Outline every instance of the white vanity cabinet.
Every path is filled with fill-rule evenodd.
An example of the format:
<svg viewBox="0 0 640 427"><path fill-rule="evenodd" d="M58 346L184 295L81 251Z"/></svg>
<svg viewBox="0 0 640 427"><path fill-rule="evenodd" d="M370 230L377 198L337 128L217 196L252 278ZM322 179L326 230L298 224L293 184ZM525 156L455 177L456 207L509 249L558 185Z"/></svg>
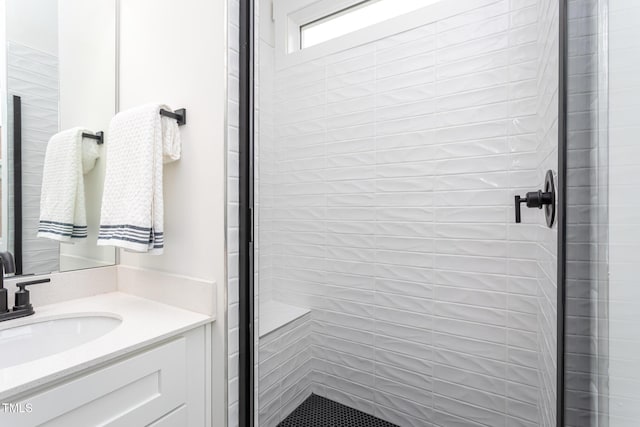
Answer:
<svg viewBox="0 0 640 427"><path fill-rule="evenodd" d="M202 326L192 330L130 353L92 369L21 394L13 403L17 403L22 412L5 412L0 415L0 425L15 427L45 426L50 427L88 427L92 426L129 427L147 426L162 427L203 427L208 425L206 421L206 400L207 396L205 336L207 327Z"/></svg>

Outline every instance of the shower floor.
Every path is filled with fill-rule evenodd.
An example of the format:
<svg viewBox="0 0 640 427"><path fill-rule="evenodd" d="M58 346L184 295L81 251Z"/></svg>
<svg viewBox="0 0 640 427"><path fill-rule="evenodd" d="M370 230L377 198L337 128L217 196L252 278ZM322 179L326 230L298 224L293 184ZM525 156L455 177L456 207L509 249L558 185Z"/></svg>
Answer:
<svg viewBox="0 0 640 427"><path fill-rule="evenodd" d="M312 394L286 418L277 427L399 427L394 424L387 422L375 417L328 399Z"/></svg>

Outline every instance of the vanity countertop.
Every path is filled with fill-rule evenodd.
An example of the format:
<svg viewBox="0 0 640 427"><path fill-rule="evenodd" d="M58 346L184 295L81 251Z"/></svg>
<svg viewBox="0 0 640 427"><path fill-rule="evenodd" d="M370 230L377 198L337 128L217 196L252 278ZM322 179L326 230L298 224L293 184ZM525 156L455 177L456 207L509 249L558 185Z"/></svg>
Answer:
<svg viewBox="0 0 640 427"><path fill-rule="evenodd" d="M189 311L120 292L113 292L95 296L73 300L67 302L35 307L37 313L28 317L0 323L0 330L67 317L106 315L120 318L121 322L116 328L94 340L58 353L22 364L0 369L0 402L7 402L12 396L89 368L98 366L128 353L162 341L191 329L215 321L214 317Z"/></svg>

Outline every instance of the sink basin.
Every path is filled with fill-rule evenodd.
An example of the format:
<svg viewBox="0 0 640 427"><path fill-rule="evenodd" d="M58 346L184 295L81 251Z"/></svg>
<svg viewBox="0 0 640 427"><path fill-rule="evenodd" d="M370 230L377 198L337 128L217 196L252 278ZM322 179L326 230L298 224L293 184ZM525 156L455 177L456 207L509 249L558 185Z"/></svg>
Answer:
<svg viewBox="0 0 640 427"><path fill-rule="evenodd" d="M36 321L18 326L0 330L0 369L21 364L58 353L94 340L116 328L121 323L121 319L105 315L91 315L87 316L70 317Z"/></svg>

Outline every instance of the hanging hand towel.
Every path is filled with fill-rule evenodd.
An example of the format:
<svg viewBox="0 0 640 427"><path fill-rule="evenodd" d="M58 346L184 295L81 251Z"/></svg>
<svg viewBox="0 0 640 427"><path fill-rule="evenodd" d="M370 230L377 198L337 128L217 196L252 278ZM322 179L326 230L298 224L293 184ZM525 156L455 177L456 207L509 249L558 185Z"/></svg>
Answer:
<svg viewBox="0 0 640 427"><path fill-rule="evenodd" d="M101 212L100 230L97 244L101 246L111 245L134 251L161 255L164 245L163 222L163 164L180 158L180 135L176 120L160 116L160 109L170 110L164 105L145 105L119 113L112 120L108 132L106 173Z"/></svg>
<svg viewBox="0 0 640 427"><path fill-rule="evenodd" d="M48 238L60 241L67 242L72 239L87 238L87 231L86 212L84 188L82 156L82 133L87 131L81 128L73 128L59 133L53 136L48 143L46 150L41 191L40 214L38 237Z"/></svg>
<svg viewBox="0 0 640 427"><path fill-rule="evenodd" d="M83 139L82 150L82 164L83 174L86 175L93 170L95 166L100 155L100 149L97 141L90 139Z"/></svg>

